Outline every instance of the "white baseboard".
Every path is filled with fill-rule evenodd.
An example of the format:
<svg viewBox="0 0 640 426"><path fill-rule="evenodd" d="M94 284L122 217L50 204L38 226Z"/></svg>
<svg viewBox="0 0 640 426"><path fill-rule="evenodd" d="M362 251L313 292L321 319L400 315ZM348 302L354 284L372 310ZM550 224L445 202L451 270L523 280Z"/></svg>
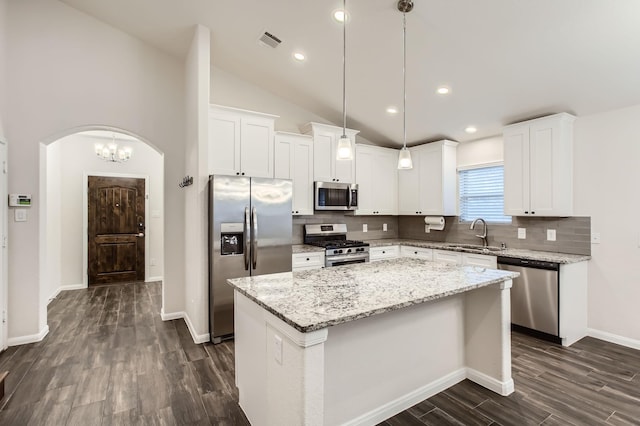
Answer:
<svg viewBox="0 0 640 426"><path fill-rule="evenodd" d="M176 319L184 319L185 322L194 342L197 344L208 342L210 341L210 337L208 333L202 334L199 335L195 334L195 329L187 313L182 311L180 312L166 313L161 309L161 317L163 321L175 320Z"/></svg>
<svg viewBox="0 0 640 426"><path fill-rule="evenodd" d="M177 319L181 319L185 317L185 312L180 311L180 312L165 313L163 309L161 311L161 319L164 321L174 320Z"/></svg>
<svg viewBox="0 0 640 426"><path fill-rule="evenodd" d="M347 422L343 424L344 426L369 425L379 423L416 404L439 393L463 380L467 377L467 369L462 368L426 385L419 388L399 398Z"/></svg>
<svg viewBox="0 0 640 426"><path fill-rule="evenodd" d="M63 291L71 290L86 289L87 287L86 285L82 284L76 284L74 285L67 285L58 287L48 299L47 302L47 306L52 301Z"/></svg>
<svg viewBox="0 0 640 426"><path fill-rule="evenodd" d="M184 315L184 319L187 326L191 334L193 341L197 344L208 342L210 341L210 336L208 333L202 334L199 335L195 334L195 328L189 317L187 313L185 311Z"/></svg>
<svg viewBox="0 0 640 426"><path fill-rule="evenodd" d="M12 337L7 340L7 346L15 346L32 343L40 342L45 338L49 331L49 326L45 324L45 327L37 334L16 337Z"/></svg>
<svg viewBox="0 0 640 426"><path fill-rule="evenodd" d="M163 277L161 276L157 276L159 277L149 277L144 281L148 283L149 282L163 281Z"/></svg>
<svg viewBox="0 0 640 426"><path fill-rule="evenodd" d="M640 340L630 338L618 335L611 333L589 328L587 334L591 337L613 343L623 346L638 350L640 350Z"/></svg>
<svg viewBox="0 0 640 426"><path fill-rule="evenodd" d="M502 382L496 379L474 369L467 368L466 374L466 378L498 394L503 396L507 396L514 392L515 388L513 379L511 377L508 381Z"/></svg>

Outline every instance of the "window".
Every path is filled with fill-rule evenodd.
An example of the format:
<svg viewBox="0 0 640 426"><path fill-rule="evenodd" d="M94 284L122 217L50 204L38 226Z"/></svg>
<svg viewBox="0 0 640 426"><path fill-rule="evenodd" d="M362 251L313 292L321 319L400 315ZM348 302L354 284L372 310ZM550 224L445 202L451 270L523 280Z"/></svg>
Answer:
<svg viewBox="0 0 640 426"><path fill-rule="evenodd" d="M484 218L487 222L502 223L511 223L511 217L504 215L504 165L492 165L461 169L458 172L459 177L460 217L460 221L471 221L477 218Z"/></svg>

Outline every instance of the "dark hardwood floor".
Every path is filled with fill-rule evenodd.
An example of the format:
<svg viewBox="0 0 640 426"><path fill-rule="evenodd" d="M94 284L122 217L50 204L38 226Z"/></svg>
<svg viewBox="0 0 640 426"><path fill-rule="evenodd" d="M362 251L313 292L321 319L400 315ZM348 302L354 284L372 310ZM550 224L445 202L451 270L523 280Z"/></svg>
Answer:
<svg viewBox="0 0 640 426"><path fill-rule="evenodd" d="M10 348L0 355L0 371L10 370L6 383L6 396L0 403L0 425L248 425L247 421L237 404L237 392L234 384L233 343L195 345L183 320L162 322L159 314L161 302L160 283L134 283L63 292L48 306L50 333L42 342ZM392 425L640 425L640 352L587 337L568 349L514 332L513 337L513 372L517 392L508 397L501 397L469 381L465 381L383 422L383 426Z"/></svg>

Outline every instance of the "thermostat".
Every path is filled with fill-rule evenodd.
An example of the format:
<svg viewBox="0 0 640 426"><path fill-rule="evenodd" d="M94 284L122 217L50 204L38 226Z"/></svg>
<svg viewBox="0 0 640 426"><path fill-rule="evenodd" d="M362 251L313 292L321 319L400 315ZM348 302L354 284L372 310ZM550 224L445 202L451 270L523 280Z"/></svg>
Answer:
<svg viewBox="0 0 640 426"><path fill-rule="evenodd" d="M9 194L9 206L12 207L30 207L31 205L31 194Z"/></svg>

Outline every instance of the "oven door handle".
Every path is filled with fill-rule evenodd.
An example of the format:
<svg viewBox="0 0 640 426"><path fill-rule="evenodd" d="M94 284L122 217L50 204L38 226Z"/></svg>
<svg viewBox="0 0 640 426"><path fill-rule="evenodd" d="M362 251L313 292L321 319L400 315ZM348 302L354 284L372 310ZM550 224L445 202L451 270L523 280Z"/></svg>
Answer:
<svg viewBox="0 0 640 426"><path fill-rule="evenodd" d="M354 256L354 255L332 256L325 259L329 262L343 261L347 260L351 261L355 261L364 259L365 261L369 261L369 256L370 255L366 254L364 255L360 255Z"/></svg>

